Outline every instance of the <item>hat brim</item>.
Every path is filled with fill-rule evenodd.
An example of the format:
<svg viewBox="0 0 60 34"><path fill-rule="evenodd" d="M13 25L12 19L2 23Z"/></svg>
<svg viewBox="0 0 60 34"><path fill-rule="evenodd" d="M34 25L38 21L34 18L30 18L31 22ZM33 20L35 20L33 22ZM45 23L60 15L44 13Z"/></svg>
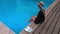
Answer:
<svg viewBox="0 0 60 34"><path fill-rule="evenodd" d="M40 5L44 6L41 2Z"/></svg>

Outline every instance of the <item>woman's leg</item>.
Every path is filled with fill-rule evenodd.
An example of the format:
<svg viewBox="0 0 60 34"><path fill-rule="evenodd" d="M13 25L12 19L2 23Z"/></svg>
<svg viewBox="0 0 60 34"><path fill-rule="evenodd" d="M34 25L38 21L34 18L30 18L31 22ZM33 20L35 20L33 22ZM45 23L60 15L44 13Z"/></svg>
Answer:
<svg viewBox="0 0 60 34"><path fill-rule="evenodd" d="M37 16L32 16L32 18L27 22L34 22L34 21L36 17Z"/></svg>

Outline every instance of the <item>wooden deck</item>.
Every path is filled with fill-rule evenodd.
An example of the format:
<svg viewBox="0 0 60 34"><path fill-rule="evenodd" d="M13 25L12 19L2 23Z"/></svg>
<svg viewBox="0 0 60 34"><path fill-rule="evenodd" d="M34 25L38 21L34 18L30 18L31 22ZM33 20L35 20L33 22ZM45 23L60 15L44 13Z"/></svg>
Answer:
<svg viewBox="0 0 60 34"><path fill-rule="evenodd" d="M30 33L29 33L24 30L19 34L60 34L60 0L55 0L55 2L50 6L49 7L46 11L45 14L46 18L45 16L45 21L41 24L35 25L37 24L31 23L29 26L34 29L34 31Z"/></svg>
<svg viewBox="0 0 60 34"><path fill-rule="evenodd" d="M60 34L60 2L58 2L51 12L49 14L45 19L44 23L40 24L38 27L32 34Z"/></svg>

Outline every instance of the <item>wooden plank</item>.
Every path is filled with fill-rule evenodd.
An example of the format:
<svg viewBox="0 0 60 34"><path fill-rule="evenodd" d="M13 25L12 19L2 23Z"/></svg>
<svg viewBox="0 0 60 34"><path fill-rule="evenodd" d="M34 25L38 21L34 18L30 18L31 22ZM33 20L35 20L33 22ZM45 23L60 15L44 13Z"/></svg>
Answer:
<svg viewBox="0 0 60 34"><path fill-rule="evenodd" d="M49 28L48 30L47 28L46 34L51 34L52 31L57 23L58 18L60 13L59 14L59 10L58 13L55 18L50 27Z"/></svg>
<svg viewBox="0 0 60 34"><path fill-rule="evenodd" d="M58 9L58 7L55 12L54 10L54 12L47 23L40 33L41 34L45 34L47 30L51 24L54 19L55 19L56 15L58 12L57 13Z"/></svg>
<svg viewBox="0 0 60 34"><path fill-rule="evenodd" d="M37 30L31 34L38 34L41 30L43 27L43 25L44 27L46 23L49 19L53 13L56 9L58 7L54 7L54 8L51 12L46 18L44 22L45 23L42 23L39 27L38 29L37 27Z"/></svg>
<svg viewBox="0 0 60 34"><path fill-rule="evenodd" d="M60 34L60 27L58 33L59 34Z"/></svg>
<svg viewBox="0 0 60 34"><path fill-rule="evenodd" d="M51 33L55 34L58 34L58 31L60 27L60 16L59 14L59 18L56 26L53 32Z"/></svg>

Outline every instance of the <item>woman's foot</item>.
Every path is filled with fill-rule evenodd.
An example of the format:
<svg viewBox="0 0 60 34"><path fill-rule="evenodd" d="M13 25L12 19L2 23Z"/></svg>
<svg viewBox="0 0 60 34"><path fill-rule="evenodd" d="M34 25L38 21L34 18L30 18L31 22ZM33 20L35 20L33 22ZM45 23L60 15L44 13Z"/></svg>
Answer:
<svg viewBox="0 0 60 34"><path fill-rule="evenodd" d="M34 22L34 21L36 17L37 16L32 16L32 18L27 22Z"/></svg>

